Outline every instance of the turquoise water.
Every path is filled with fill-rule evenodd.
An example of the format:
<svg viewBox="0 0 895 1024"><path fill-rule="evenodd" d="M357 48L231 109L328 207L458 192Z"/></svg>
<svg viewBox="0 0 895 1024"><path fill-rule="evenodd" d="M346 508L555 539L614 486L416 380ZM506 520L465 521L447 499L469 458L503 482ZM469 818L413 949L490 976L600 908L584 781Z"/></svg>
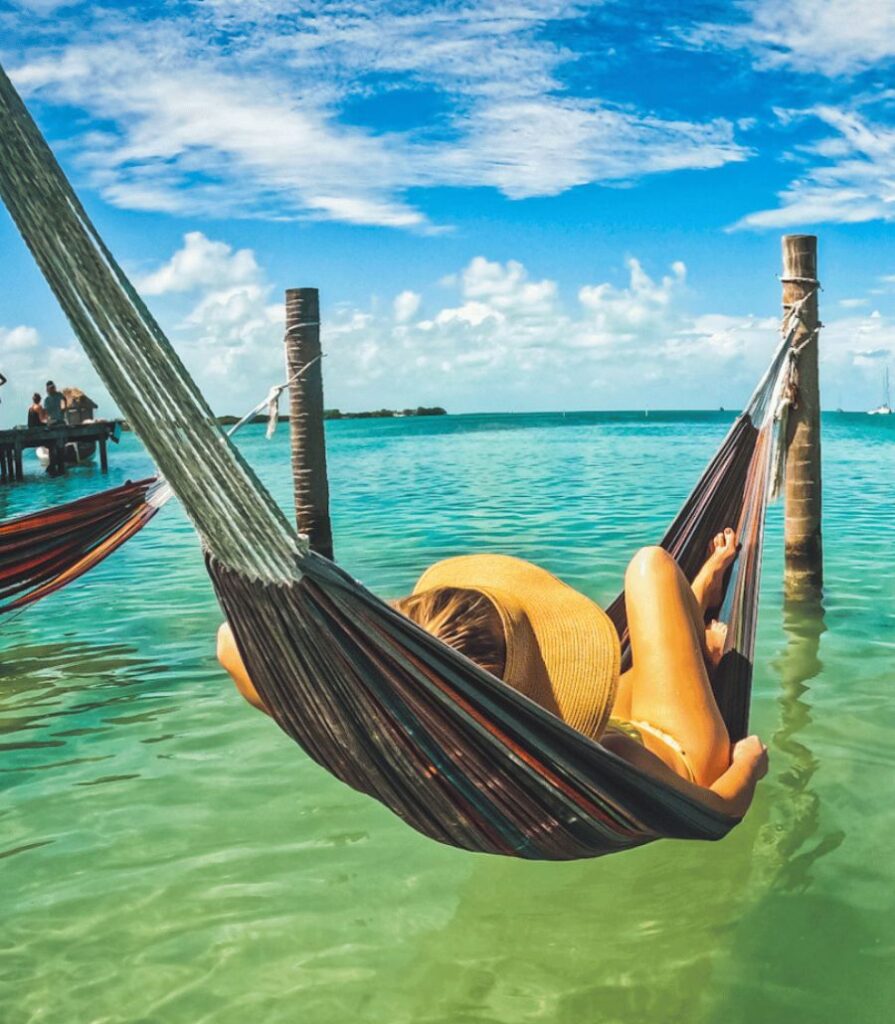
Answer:
<svg viewBox="0 0 895 1024"><path fill-rule="evenodd" d="M264 718L244 706L213 660L213 634L220 619L194 535L178 507L170 505L145 531L90 576L1 626L0 711L0 1019L6 1024L322 1022L666 1022L889 1021L895 996L893 894L895 682L895 515L895 423L846 413L824 418L826 587L822 606L783 607L780 511L771 509L756 664L753 728L770 743L771 770L746 821L719 845L662 843L602 860L558 865L525 863L460 853L422 839L383 809L328 778ZM630 415L570 414L331 422L328 437L337 557L356 575L389 597L407 590L428 562L467 550L507 551L540 562L601 602L614 596L632 550L656 539L726 430L725 414ZM74 497L151 470L137 442L127 435L112 455L108 478L86 468L52 481L35 472L25 484L0 489L0 517ZM266 444L261 428L249 428L240 445L285 507L290 501L287 430Z"/></svg>

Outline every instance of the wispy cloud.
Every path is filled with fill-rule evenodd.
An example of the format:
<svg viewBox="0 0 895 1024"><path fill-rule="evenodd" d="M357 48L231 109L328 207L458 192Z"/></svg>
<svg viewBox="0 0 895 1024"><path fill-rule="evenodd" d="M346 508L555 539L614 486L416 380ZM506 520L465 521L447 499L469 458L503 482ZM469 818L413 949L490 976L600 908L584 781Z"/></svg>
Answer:
<svg viewBox="0 0 895 1024"><path fill-rule="evenodd" d="M170 31L150 32L144 27L134 37L99 43L71 44L61 54L31 60L14 71L15 81L26 94L78 107L109 127L90 130L72 143L82 165L108 201L125 208L217 216L314 216L403 227L422 224L426 218L390 196L400 175L400 153L390 148L387 140L336 123L315 96L304 96L267 71L243 74L203 55L188 60L189 41Z"/></svg>
<svg viewBox="0 0 895 1024"><path fill-rule="evenodd" d="M441 186L494 188L512 199L551 195L591 182L628 182L647 174L716 167L748 157L728 121L672 119L568 92L562 70L583 58L553 41L548 28L575 22L600 4L536 0L470 5L456 0L436 3L313 5L296 14L294 4L216 2L199 6L192 18L137 22L130 15L96 12L88 31L61 18L59 42L35 46L12 72L18 85L29 97L86 111L90 124L69 145L94 184L109 202L124 208L212 216L308 217L427 231L433 228L414 190ZM394 130L363 115L364 103L393 96L407 123ZM439 99L438 113L413 115L415 104L432 95Z"/></svg>
<svg viewBox="0 0 895 1024"><path fill-rule="evenodd" d="M832 77L855 74L895 59L895 0L790 0L786 4L775 0L750 0L739 7L746 17L733 23L708 23L688 32L691 41L705 45L740 48L749 51L758 66L764 68L780 68Z"/></svg>
<svg viewBox="0 0 895 1024"><path fill-rule="evenodd" d="M858 106L847 108L824 105L800 112L785 111L780 114L787 123L805 126L807 139L817 122L832 132L813 142L801 144L798 151L800 158L812 165L778 194L779 206L746 215L734 226L753 228L801 226L829 222L852 223L876 220L895 221L895 128L874 119ZM890 110L895 103L895 93L876 97L870 109L877 114Z"/></svg>
<svg viewBox="0 0 895 1024"><path fill-rule="evenodd" d="M442 182L460 185L492 185L512 199L558 194L572 187L593 182L622 182L648 174L685 169L707 169L746 159L749 152L735 142L731 124L723 119L706 123L667 120L612 107L597 101L546 96L523 100L510 99L484 104L467 118L463 145L438 152L435 174Z"/></svg>

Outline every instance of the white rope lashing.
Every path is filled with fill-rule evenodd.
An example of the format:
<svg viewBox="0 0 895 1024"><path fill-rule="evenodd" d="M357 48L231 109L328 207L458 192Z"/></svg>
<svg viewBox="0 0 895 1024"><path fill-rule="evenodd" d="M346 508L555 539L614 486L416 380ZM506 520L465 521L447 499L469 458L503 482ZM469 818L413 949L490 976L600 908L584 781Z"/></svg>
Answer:
<svg viewBox="0 0 895 1024"><path fill-rule="evenodd" d="M786 344L786 357L781 367L778 383L774 390L778 397L774 413L776 423L770 500L776 500L781 493L785 477L786 451L789 429L789 420L791 412L798 407L799 395L799 357L808 345L818 337L821 323L809 330L803 316L803 309L807 302L816 295L820 288L819 282L814 279L802 278L785 278L783 283L802 283L814 286L801 298L788 305L789 312L784 323L784 340ZM806 335L797 346L792 344L800 328L806 329Z"/></svg>
<svg viewBox="0 0 895 1024"><path fill-rule="evenodd" d="M268 413L268 420L265 436L269 441L275 432L279 417L279 399L283 392L299 379L322 358L318 356L303 366L287 380L270 388L267 396L227 430L227 436L232 437L246 424L253 420L260 413L266 409ZM157 481L147 494L146 503L160 509L174 495L170 485L160 474Z"/></svg>

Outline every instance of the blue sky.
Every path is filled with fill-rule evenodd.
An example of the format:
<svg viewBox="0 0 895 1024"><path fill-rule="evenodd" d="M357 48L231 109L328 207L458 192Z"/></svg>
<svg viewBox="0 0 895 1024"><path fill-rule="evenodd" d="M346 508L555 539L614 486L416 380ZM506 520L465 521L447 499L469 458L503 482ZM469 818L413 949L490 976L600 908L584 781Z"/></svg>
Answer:
<svg viewBox="0 0 895 1024"><path fill-rule="evenodd" d="M348 409L440 403L454 411L737 406L744 401L774 345L779 299L779 238L786 231L817 232L821 248L824 406L862 409L879 402L883 370L895 351L895 253L889 239L895 211L895 0L874 2L602 3L520 0L497 3L207 1L108 5L21 0L0 5L0 58L59 156L92 216L219 412L242 412L282 376L282 291L288 286L315 285L322 291L327 404ZM31 391L48 377L104 395L9 219L0 216L0 368L6 375L0 424L19 422Z"/></svg>

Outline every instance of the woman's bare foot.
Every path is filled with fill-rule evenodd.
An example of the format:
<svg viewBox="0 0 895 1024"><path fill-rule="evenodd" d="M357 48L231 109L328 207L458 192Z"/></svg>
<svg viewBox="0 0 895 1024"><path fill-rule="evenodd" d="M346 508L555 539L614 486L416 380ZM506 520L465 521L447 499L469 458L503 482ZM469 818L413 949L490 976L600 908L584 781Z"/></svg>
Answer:
<svg viewBox="0 0 895 1024"><path fill-rule="evenodd" d="M709 554L707 560L692 583L692 588L703 615L720 606L722 599L722 585L725 572L736 557L739 549L736 532L728 527L723 532L716 534L709 546Z"/></svg>
<svg viewBox="0 0 895 1024"><path fill-rule="evenodd" d="M723 657L728 628L727 624L713 619L706 629L705 635L706 653L706 662L710 675L714 672Z"/></svg>

